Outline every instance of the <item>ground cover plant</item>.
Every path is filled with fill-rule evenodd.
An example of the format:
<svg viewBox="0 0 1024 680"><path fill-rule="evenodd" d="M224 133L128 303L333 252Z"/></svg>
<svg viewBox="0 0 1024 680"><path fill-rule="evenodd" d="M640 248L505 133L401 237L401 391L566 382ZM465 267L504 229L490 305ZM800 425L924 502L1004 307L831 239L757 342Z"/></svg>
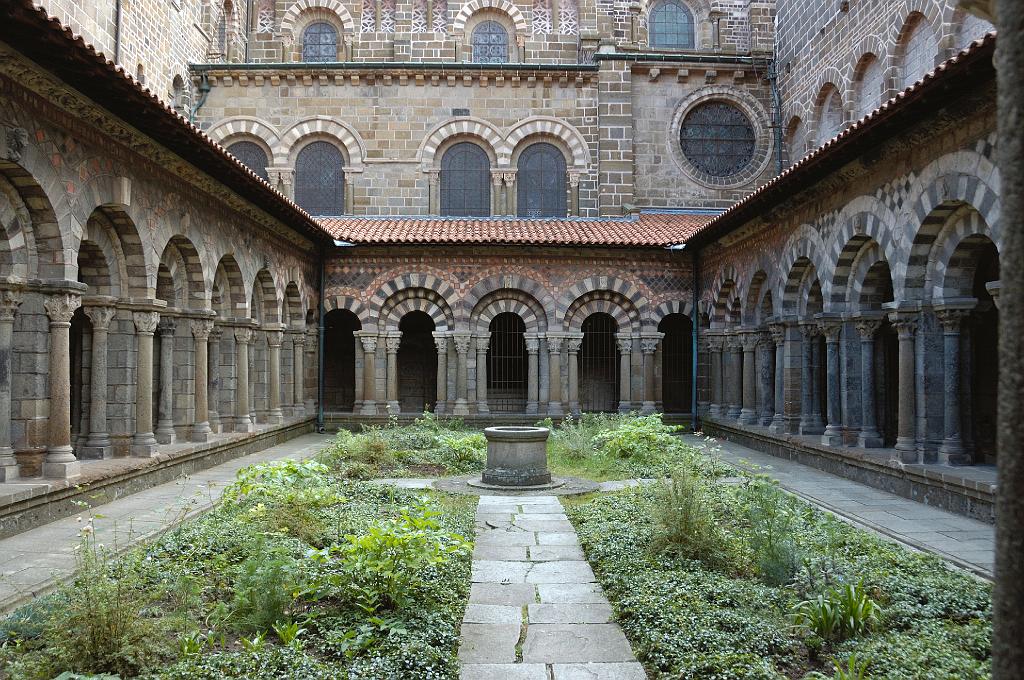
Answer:
<svg viewBox="0 0 1024 680"><path fill-rule="evenodd" d="M468 597L474 499L400 490L345 478L322 460L262 464L243 469L212 511L153 542L116 557L98 542L91 523L86 523L78 556L80 570L71 584L0 621L0 677L19 679L52 678L64 673L186 680L205 678L364 678L368 679L457 678L457 635Z"/></svg>
<svg viewBox="0 0 1024 680"><path fill-rule="evenodd" d="M882 678L897 680L977 679L990 677L991 585L951 568L937 558L910 551L843 522L782 491L767 478L727 468L683 443L676 451L680 463L669 479L658 484L568 502L568 515L638 657L653 678L693 679Z"/></svg>

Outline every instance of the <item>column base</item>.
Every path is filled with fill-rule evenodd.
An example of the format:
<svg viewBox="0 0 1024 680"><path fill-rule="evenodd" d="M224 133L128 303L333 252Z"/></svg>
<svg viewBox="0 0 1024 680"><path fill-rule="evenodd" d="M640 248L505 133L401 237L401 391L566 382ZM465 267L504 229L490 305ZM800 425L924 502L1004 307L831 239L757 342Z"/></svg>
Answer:
<svg viewBox="0 0 1024 680"><path fill-rule="evenodd" d="M303 403L306 405L304 409L306 413L311 414L316 412L316 400L307 400Z"/></svg>
<svg viewBox="0 0 1024 680"><path fill-rule="evenodd" d="M0 483L13 481L20 478L20 469L16 461L13 449L10 447L2 447L0 450Z"/></svg>
<svg viewBox="0 0 1024 680"><path fill-rule="evenodd" d="M969 453L967 453L960 438L947 438L942 441L938 448L938 461L941 464L956 465L970 465L973 461Z"/></svg>
<svg viewBox="0 0 1024 680"><path fill-rule="evenodd" d="M360 415L369 416L373 416L377 415L377 409L375 401L364 401L363 405L360 410Z"/></svg>
<svg viewBox="0 0 1024 680"><path fill-rule="evenodd" d="M866 432L862 431L858 436L857 441L857 446L864 448L881 448L883 445L883 439L877 431L870 431Z"/></svg>
<svg viewBox="0 0 1024 680"><path fill-rule="evenodd" d="M655 402L651 401L645 401L641 403L640 413L643 415L648 415L652 414L656 412L656 406Z"/></svg>
<svg viewBox="0 0 1024 680"><path fill-rule="evenodd" d="M620 401L617 409L619 413L623 414L628 413L632 410L632 406L631 402L627 401Z"/></svg>
<svg viewBox="0 0 1024 680"><path fill-rule="evenodd" d="M234 424L232 432L245 433L250 433L255 431L255 426L250 416L243 416L238 418Z"/></svg>
<svg viewBox="0 0 1024 680"><path fill-rule="evenodd" d="M401 413L401 409L400 405L398 401L387 401L386 408L388 415L398 415Z"/></svg>
<svg viewBox="0 0 1024 680"><path fill-rule="evenodd" d="M723 417L732 420L738 420L742 410L741 406L737 405L731 405L724 414Z"/></svg>
<svg viewBox="0 0 1024 680"><path fill-rule="evenodd" d="M821 435L824 433L825 429L823 425L810 421L812 422L801 422L799 428L799 435Z"/></svg>
<svg viewBox="0 0 1024 680"><path fill-rule="evenodd" d="M525 409L525 413L530 414L539 414L539 405L537 401L532 401L527 403Z"/></svg>
<svg viewBox="0 0 1024 680"><path fill-rule="evenodd" d="M830 431L827 427L826 430L821 437L821 444L825 446L843 446L843 437L841 432Z"/></svg>
<svg viewBox="0 0 1024 680"><path fill-rule="evenodd" d="M155 432L156 441L160 444L174 444L176 441L176 433L173 426L167 425L158 426Z"/></svg>
<svg viewBox="0 0 1024 680"><path fill-rule="evenodd" d="M460 416L465 416L469 415L468 402L464 399L457 399L452 411L453 415Z"/></svg>
<svg viewBox="0 0 1024 680"><path fill-rule="evenodd" d="M756 413L753 409L749 409L743 408L740 413L738 419L739 424L748 425L756 425L758 422L758 417Z"/></svg>
<svg viewBox="0 0 1024 680"><path fill-rule="evenodd" d="M489 414L490 412L488 404L485 402L478 402L476 408L478 414Z"/></svg>
<svg viewBox="0 0 1024 680"><path fill-rule="evenodd" d="M133 443L130 448L130 453L132 457L148 458L156 456L159 450L159 448L154 439L153 443Z"/></svg>
<svg viewBox="0 0 1024 680"><path fill-rule="evenodd" d="M892 461L903 464L915 464L921 462L916 449L916 442L913 438L909 440L909 448L906 440L897 439L896 450L892 457Z"/></svg>
<svg viewBox="0 0 1024 680"><path fill-rule="evenodd" d="M773 416L768 428L770 432L777 434L785 434L786 430L786 423L782 413L775 413Z"/></svg>
<svg viewBox="0 0 1024 680"><path fill-rule="evenodd" d="M76 450L77 456L80 460L95 460L108 459L113 457L112 445L108 443L105 445L86 445Z"/></svg>
<svg viewBox="0 0 1024 680"><path fill-rule="evenodd" d="M281 409L273 409L267 413L265 422L269 424L276 425L284 423L284 415Z"/></svg>
<svg viewBox="0 0 1024 680"><path fill-rule="evenodd" d="M708 406L707 415L712 418L722 418L722 408L720 404L712 403Z"/></svg>
<svg viewBox="0 0 1024 680"><path fill-rule="evenodd" d="M208 422L195 423L189 436L191 441L201 443L209 441L212 432Z"/></svg>
<svg viewBox="0 0 1024 680"><path fill-rule="evenodd" d="M81 475L81 466L78 461L68 462L54 462L44 461L42 468L43 477L50 479L69 479L77 477Z"/></svg>
<svg viewBox="0 0 1024 680"><path fill-rule="evenodd" d="M553 416L561 416L565 414L564 408L561 401L550 401L548 404L547 414Z"/></svg>
<svg viewBox="0 0 1024 680"><path fill-rule="evenodd" d="M434 415L444 415L447 411L445 403L443 401L439 401L435 403L433 411Z"/></svg>
<svg viewBox="0 0 1024 680"><path fill-rule="evenodd" d="M219 415L214 412L210 412L208 424L211 433L216 434L223 432L223 427Z"/></svg>

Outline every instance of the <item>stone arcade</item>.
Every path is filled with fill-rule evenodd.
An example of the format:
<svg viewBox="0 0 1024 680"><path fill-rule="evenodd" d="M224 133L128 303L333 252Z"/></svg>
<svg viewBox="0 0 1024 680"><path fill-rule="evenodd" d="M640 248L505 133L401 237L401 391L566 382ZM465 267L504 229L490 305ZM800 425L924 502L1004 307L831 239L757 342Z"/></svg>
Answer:
<svg viewBox="0 0 1024 680"><path fill-rule="evenodd" d="M991 26L944 0L842 3L695 0L514 2L341 2L337 0L138 3L115 33L72 0L56 0L40 10L21 0L9 4L0 38L0 291L0 534L64 511L70 484L178 473L309 429L435 413L510 424L593 411L661 412L764 449L988 520L992 518L1002 222ZM150 34L168 49L141 48Z"/></svg>

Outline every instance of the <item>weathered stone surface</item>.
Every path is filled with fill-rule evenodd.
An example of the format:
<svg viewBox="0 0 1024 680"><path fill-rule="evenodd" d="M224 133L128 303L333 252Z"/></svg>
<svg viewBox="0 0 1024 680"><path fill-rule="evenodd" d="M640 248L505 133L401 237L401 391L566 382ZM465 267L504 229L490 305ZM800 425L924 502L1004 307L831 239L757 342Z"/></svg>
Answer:
<svg viewBox="0 0 1024 680"><path fill-rule="evenodd" d="M540 584L536 586L541 603L550 603L554 604L571 603L586 604L607 602L598 583L568 583L566 584Z"/></svg>
<svg viewBox="0 0 1024 680"><path fill-rule="evenodd" d="M502 561L524 561L528 559L528 546L506 546L483 544L476 544L473 553L473 560Z"/></svg>
<svg viewBox="0 0 1024 680"><path fill-rule="evenodd" d="M597 663L575 664L553 664L552 669L554 680L646 680L647 676L641 664L634 662L632 663Z"/></svg>
<svg viewBox="0 0 1024 680"><path fill-rule="evenodd" d="M613 614L611 607L608 603L595 603L591 604L535 604L529 605L528 616L530 624L547 624L580 623L598 624L611 622Z"/></svg>
<svg viewBox="0 0 1024 680"><path fill-rule="evenodd" d="M529 558L534 561L567 560L584 560L585 558L583 551L578 545L544 545L529 547Z"/></svg>
<svg viewBox="0 0 1024 680"><path fill-rule="evenodd" d="M486 604L470 602L467 607L463 621L468 624L521 624L522 618L522 611L520 606Z"/></svg>
<svg viewBox="0 0 1024 680"><path fill-rule="evenodd" d="M530 663L628 662L635 661L632 651L621 630L616 624L537 624L529 626L523 649L523 660Z"/></svg>
<svg viewBox="0 0 1024 680"><path fill-rule="evenodd" d="M526 576L532 569L533 565L529 562L509 561L474 560L472 564L472 582L477 583L485 582L498 583L520 583L525 582Z"/></svg>
<svg viewBox="0 0 1024 680"><path fill-rule="evenodd" d="M526 604L535 603L537 599L537 588L534 584L518 583L507 584L495 583L473 583L471 587L470 602L474 603L521 606Z"/></svg>
<svg viewBox="0 0 1024 680"><path fill-rule="evenodd" d="M549 680L546 666L542 664L511 664L480 663L476 664L464 664L460 673L460 680Z"/></svg>
<svg viewBox="0 0 1024 680"><path fill-rule="evenodd" d="M527 582L541 584L560 583L583 583L592 582L596 580L593 572L588 563L584 561L557 561L536 563L525 576Z"/></svg>
<svg viewBox="0 0 1024 680"><path fill-rule="evenodd" d="M539 545L578 545L576 534L567 532L556 532L552 533L545 533L538 535L537 540Z"/></svg>
<svg viewBox="0 0 1024 680"><path fill-rule="evenodd" d="M458 655L461 662L465 664L474 663L511 663L515 661L516 655L515 649L520 633L520 624L476 624L464 623L461 629L460 638L460 645Z"/></svg>

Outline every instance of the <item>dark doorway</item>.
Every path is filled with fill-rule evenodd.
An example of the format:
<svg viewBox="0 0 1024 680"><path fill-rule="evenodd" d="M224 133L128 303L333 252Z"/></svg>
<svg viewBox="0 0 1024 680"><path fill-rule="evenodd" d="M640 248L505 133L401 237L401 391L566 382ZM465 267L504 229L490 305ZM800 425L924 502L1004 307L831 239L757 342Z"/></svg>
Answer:
<svg viewBox="0 0 1024 680"><path fill-rule="evenodd" d="M884 447L895 447L898 433L898 404L900 387L898 377L899 355L898 334L889 322L884 321L876 337L876 380L878 399L877 408L879 431L882 435ZM913 390L915 386L911 385L907 389Z"/></svg>
<svg viewBox="0 0 1024 680"><path fill-rule="evenodd" d="M421 413L426 410L433 410L436 402L437 352L432 334L435 329L434 323L429 315L421 311L413 311L405 315L400 322L399 328L402 334L397 357L398 383L398 394L401 413Z"/></svg>
<svg viewBox="0 0 1024 680"><path fill-rule="evenodd" d="M663 333L661 361L662 365L662 392L663 410L667 413L687 413L691 412L692 368L692 323L688 316L678 313L674 313L664 317L658 327L658 331Z"/></svg>
<svg viewBox="0 0 1024 680"><path fill-rule="evenodd" d="M585 412L613 412L617 410L619 391L619 357L616 340L617 324L610 315L603 313L595 313L586 318L581 326L584 334L579 360L580 364L580 409Z"/></svg>
<svg viewBox="0 0 1024 680"><path fill-rule="evenodd" d="M979 250L973 285L972 295L980 302L970 319L971 363L971 421L969 426L974 446L974 462L981 464L996 464L995 436L997 429L997 388L999 372L998 336L999 313L985 284L1000 279L998 253L994 245L988 240Z"/></svg>
<svg viewBox="0 0 1024 680"><path fill-rule="evenodd" d="M490 336L487 357L487 400L489 409L493 412L525 412L527 398L527 365L528 359L524 336L525 324L518 314L506 312L497 315L489 324Z"/></svg>
<svg viewBox="0 0 1024 680"><path fill-rule="evenodd" d="M361 325L356 315L347 310L332 310L324 316L324 407L326 411L341 412L353 410L355 405L355 373L356 339L353 333L361 329Z"/></svg>

